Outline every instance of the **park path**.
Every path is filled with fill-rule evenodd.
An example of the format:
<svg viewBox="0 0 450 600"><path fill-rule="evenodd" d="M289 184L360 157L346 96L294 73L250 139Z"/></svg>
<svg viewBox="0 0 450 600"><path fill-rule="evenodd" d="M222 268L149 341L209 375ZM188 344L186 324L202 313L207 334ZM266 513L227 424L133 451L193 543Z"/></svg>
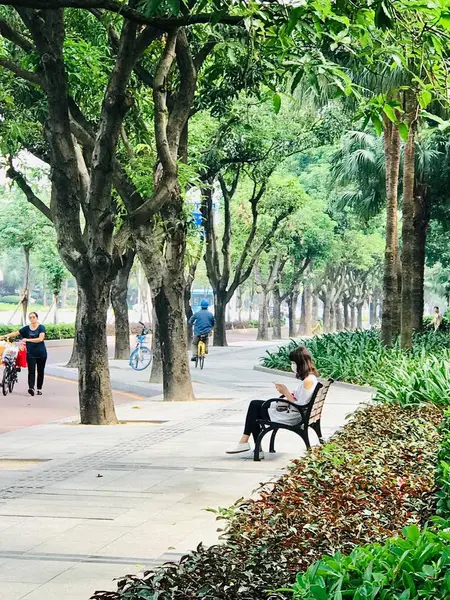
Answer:
<svg viewBox="0 0 450 600"><path fill-rule="evenodd" d="M288 461L304 453L300 440L285 431L280 433L277 452L258 464L243 456L226 456L223 451L240 436L248 400L272 396L274 375L254 371L253 367L264 352L266 345L242 342L230 348L211 350L204 372L193 372L197 401L165 404L157 396L133 399L117 406L118 418L129 423L111 427L80 426L71 418L12 431L0 436L0 600L87 600L95 589L114 589L113 579L177 558L203 541L207 544L217 541L217 525L213 514L204 510L209 507L228 506L241 496L250 496L259 484L281 474ZM367 391L334 386L330 392L324 414L324 435L328 436L345 423L346 416L371 397ZM275 378L292 386L292 378ZM125 370L118 364L116 370L124 377Z"/></svg>

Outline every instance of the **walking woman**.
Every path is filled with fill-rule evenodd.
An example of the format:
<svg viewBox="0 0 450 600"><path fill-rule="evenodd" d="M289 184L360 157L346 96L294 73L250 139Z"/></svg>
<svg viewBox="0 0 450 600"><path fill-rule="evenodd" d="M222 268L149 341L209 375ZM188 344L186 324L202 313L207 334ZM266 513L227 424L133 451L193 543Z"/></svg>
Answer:
<svg viewBox="0 0 450 600"><path fill-rule="evenodd" d="M272 404L271 408L263 407L265 400L252 400L248 408L243 434L236 446L226 452L229 454L237 454L250 451L249 437L253 435L255 443L261 430L258 420L264 419L291 425L295 425L301 421L301 414L296 410L292 410L284 403ZM309 352L304 346L299 346L290 353L291 369L300 382L296 390L291 393L285 384L275 384L276 390L291 402L303 406L308 404L318 383L318 372ZM264 452L260 450L260 459L264 457Z"/></svg>
<svg viewBox="0 0 450 600"><path fill-rule="evenodd" d="M36 371L37 369L37 395L42 395L42 390L44 379L44 375L47 358L47 352L45 342L46 331L44 326L39 324L37 312L31 312L29 315L29 325L24 326L20 330L10 333L3 337L8 339L20 336L26 344L27 352L28 374L28 392L31 396L35 396Z"/></svg>

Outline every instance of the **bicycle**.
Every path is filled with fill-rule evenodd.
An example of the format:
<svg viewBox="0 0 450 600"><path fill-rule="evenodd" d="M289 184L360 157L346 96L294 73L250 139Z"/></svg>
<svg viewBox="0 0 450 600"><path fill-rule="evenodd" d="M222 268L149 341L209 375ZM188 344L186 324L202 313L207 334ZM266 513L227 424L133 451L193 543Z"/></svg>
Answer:
<svg viewBox="0 0 450 600"><path fill-rule="evenodd" d="M206 344L208 339L208 335L204 335L199 337L199 340L197 348L197 354L195 362L195 367L197 368L199 364L202 371L204 367L204 362L206 354Z"/></svg>
<svg viewBox="0 0 450 600"><path fill-rule="evenodd" d="M4 367L2 381L2 392L5 397L8 393L12 393L15 385L18 381L18 372L21 370L17 368L16 363L16 359L18 351L17 346L11 345L4 350L2 360Z"/></svg>
<svg viewBox="0 0 450 600"><path fill-rule="evenodd" d="M137 371L142 371L149 367L153 359L153 354L150 348L144 345L146 341L146 336L150 333L150 329L145 326L141 321L142 330L141 333L136 336L136 348L130 353L129 363L132 368Z"/></svg>

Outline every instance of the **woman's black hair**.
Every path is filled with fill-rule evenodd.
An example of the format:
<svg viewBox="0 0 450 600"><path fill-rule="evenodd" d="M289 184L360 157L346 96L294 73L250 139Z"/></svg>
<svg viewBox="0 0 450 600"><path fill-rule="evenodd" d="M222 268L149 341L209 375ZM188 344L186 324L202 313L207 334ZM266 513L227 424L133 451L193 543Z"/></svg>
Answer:
<svg viewBox="0 0 450 600"><path fill-rule="evenodd" d="M296 377L301 380L303 380L310 375L314 375L318 376L318 372L316 367L308 350L304 346L300 346L291 351L289 357L290 361L295 363L297 367Z"/></svg>
<svg viewBox="0 0 450 600"><path fill-rule="evenodd" d="M29 317L33 315L37 318L35 319L39 319L37 312L33 311L29 313Z"/></svg>

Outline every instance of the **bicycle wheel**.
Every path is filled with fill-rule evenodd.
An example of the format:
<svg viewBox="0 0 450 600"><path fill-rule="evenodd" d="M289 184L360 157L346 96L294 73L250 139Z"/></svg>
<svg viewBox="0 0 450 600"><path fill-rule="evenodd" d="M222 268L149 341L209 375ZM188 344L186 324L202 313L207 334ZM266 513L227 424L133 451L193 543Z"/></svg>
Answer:
<svg viewBox="0 0 450 600"><path fill-rule="evenodd" d="M8 388L9 386L9 392L12 393L16 382L18 381L17 376L17 372L15 369L14 371L10 373Z"/></svg>
<svg viewBox="0 0 450 600"><path fill-rule="evenodd" d="M148 348L144 346L144 347L137 348L131 353L130 358L130 365L134 370L139 371L145 370L151 363L153 358L152 351Z"/></svg>
<svg viewBox="0 0 450 600"><path fill-rule="evenodd" d="M4 369L2 381L2 392L5 397L8 394L9 390L9 372L7 368L5 367Z"/></svg>

